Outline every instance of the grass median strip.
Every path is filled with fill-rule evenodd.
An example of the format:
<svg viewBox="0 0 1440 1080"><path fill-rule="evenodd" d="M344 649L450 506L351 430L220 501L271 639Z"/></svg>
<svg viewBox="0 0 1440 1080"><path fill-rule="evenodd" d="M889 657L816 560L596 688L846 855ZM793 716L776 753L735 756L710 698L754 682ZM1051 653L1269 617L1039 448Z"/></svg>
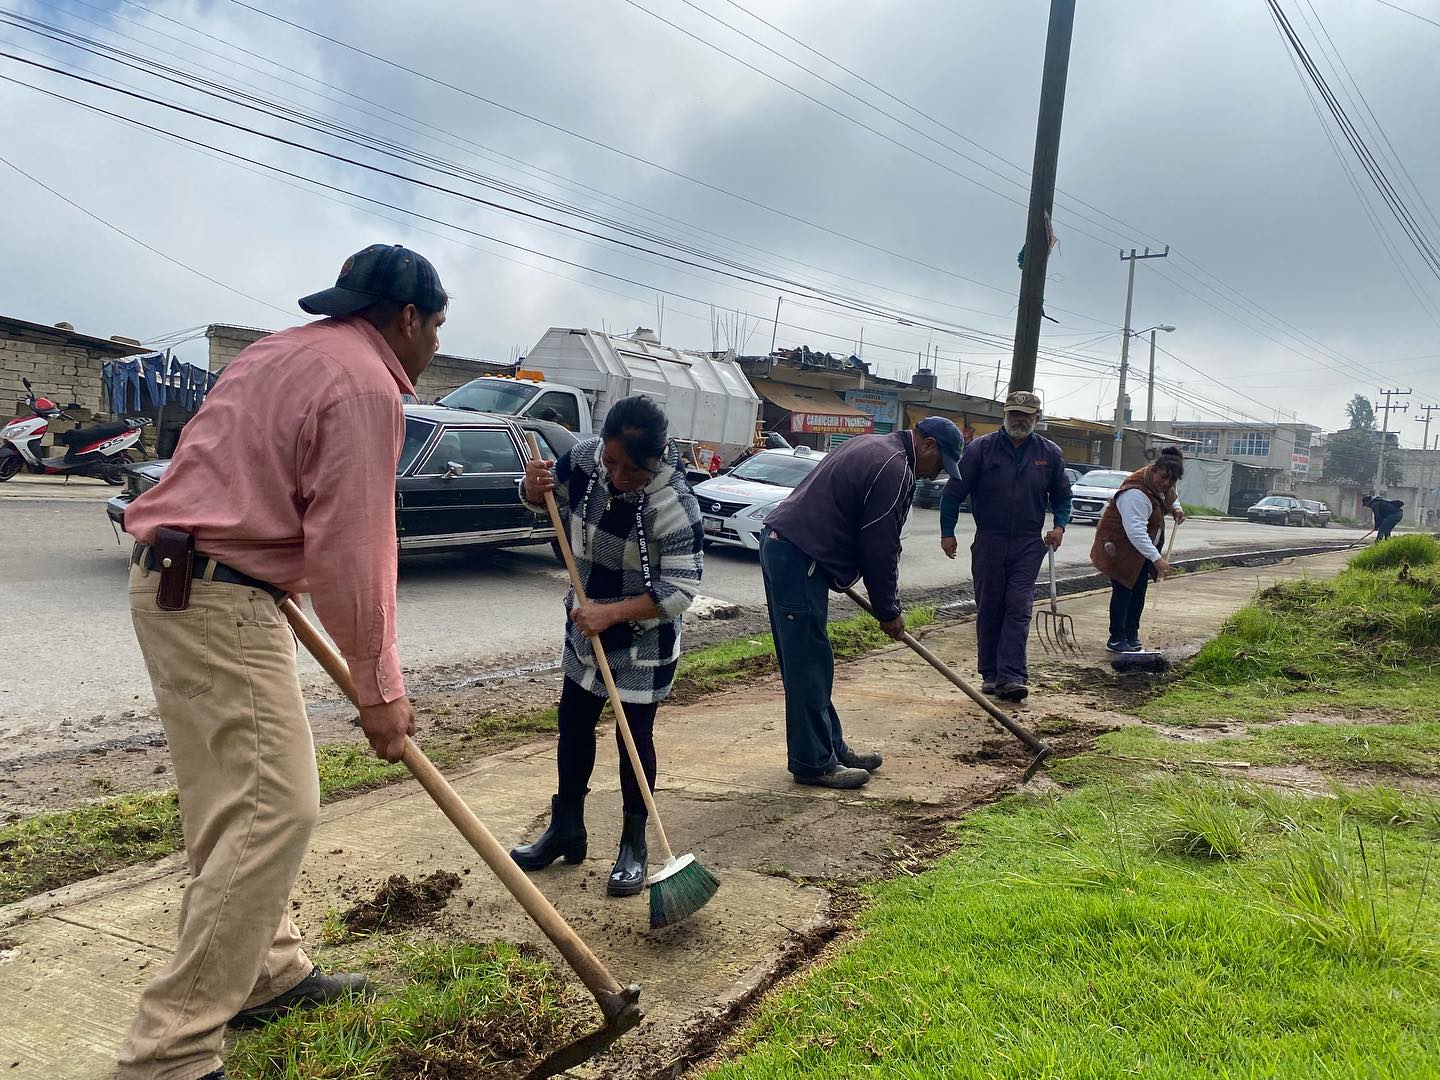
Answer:
<svg viewBox="0 0 1440 1080"><path fill-rule="evenodd" d="M1216 781L1161 779L1116 786L1098 779L1063 797L1016 797L966 819L958 851L924 874L880 885L860 924L862 935L829 963L772 998L738 1041L739 1057L709 1072L710 1080L776 1080L780 1078L1117 1076L1427 1077L1440 1052L1434 985L1437 974L1435 843L1419 827L1354 820L1341 800L1310 799Z"/></svg>
<svg viewBox="0 0 1440 1080"><path fill-rule="evenodd" d="M174 790L121 795L59 812L40 814L0 827L0 905L120 868L173 853L181 847L179 811ZM684 654L678 671L693 693L711 693L775 667L772 641L768 634L721 643ZM373 789L409 776L405 766L378 761L365 744L321 744L316 751L322 799L329 801ZM465 759L467 743L479 738L520 738L556 730L555 708L547 708L510 716L494 716L477 719L464 734L426 741L427 754L441 767ZM831 634L838 660L852 659L891 643L872 618L862 614L831 624ZM911 628L927 625L934 617L932 609L921 608L906 614Z"/></svg>

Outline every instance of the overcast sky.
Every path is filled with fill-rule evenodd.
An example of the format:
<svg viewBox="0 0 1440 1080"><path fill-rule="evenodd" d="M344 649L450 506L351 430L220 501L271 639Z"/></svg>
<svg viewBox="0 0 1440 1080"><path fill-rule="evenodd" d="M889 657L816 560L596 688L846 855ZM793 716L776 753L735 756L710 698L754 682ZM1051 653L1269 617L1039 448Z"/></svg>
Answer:
<svg viewBox="0 0 1440 1080"><path fill-rule="evenodd" d="M666 254L677 242L743 265L741 282L405 183L0 58L0 72L342 189L341 195L225 159L0 81L0 157L135 239L130 240L0 163L6 257L0 260L0 314L147 339L217 321L276 328L303 320L294 299L331 283L346 255L372 242L405 243L432 258L454 298L441 348L464 355L510 360L554 325L628 330L661 322L667 344L769 350L779 278L862 302L869 315L789 294L780 310L778 343L847 352L858 347L881 375L909 378L920 353L937 346L942 384L989 394L1009 348L897 323L894 318L1011 337L1048 6L1033 0L633 0L531 0L509 3L256 0L266 10L431 77L430 81L280 23L230 0L18 0L19 12L255 95L338 120L462 168L664 236ZM1109 417L1114 405L1126 287L1120 247L1171 244L1171 257L1137 266L1133 328L1173 323L1157 362L1157 417L1273 419L1280 410L1327 429L1341 428L1350 395L1413 386L1410 412L1396 418L1406 444L1418 445L1417 405L1440 401L1440 285L1390 219L1386 245L1364 210L1261 0L1080 0L1071 59L1047 304L1039 387L1054 414ZM1440 228L1409 184L1440 210L1439 28L1371 0L1282 0L1282 5L1432 239ZM600 233L606 228L257 114L5 25L3 50L183 103L194 109ZM1134 410L1143 419L1148 340L1134 340ZM824 83L824 77L921 130L922 136ZM823 60L747 15L741 5L830 59ZM1440 23L1436 0L1396 1ZM774 48L784 61L702 14L703 10ZM1387 214L1357 169L1372 214ZM191 341L180 353L201 361L204 347Z"/></svg>

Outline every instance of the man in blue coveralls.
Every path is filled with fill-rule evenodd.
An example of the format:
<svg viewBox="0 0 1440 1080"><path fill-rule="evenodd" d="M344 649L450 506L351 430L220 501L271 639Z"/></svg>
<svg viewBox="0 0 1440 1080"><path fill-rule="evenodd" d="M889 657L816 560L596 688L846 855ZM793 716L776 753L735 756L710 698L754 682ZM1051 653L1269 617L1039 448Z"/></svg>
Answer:
<svg viewBox="0 0 1440 1080"><path fill-rule="evenodd" d="M1006 399L1004 428L976 439L966 449L959 465L960 477L947 482L940 504L942 548L949 558L955 558L957 545L954 533L961 503L969 495L977 533L972 544L972 573L977 609L977 633L982 691L1008 701L1023 701L1028 695L1027 645L1037 576L1047 548L1059 549L1071 514L1071 489L1059 446L1035 433L1041 410L1040 399L1031 391L1012 391ZM1053 509L1053 528L1042 536L1047 505Z"/></svg>

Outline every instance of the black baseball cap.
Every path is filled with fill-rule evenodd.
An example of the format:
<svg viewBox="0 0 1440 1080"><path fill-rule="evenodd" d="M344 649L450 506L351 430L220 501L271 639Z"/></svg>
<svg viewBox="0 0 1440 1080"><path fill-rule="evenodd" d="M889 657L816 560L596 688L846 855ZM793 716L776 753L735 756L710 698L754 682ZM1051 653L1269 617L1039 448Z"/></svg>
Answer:
<svg viewBox="0 0 1440 1080"><path fill-rule="evenodd" d="M951 420L938 416L930 416L920 421L916 426L916 430L922 435L935 439L939 447L945 472L953 479L960 479L959 460L963 452L964 443L961 431Z"/></svg>
<svg viewBox="0 0 1440 1080"><path fill-rule="evenodd" d="M298 305L308 314L338 317L348 316L382 301L410 304L427 313L443 310L449 299L432 264L421 255L402 246L376 244L347 258L333 287L301 298Z"/></svg>

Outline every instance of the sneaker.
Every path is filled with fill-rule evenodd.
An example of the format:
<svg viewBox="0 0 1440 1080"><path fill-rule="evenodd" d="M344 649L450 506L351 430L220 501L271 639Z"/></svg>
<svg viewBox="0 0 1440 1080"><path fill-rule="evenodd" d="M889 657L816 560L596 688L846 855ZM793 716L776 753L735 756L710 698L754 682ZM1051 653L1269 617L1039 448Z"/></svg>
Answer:
<svg viewBox="0 0 1440 1080"><path fill-rule="evenodd" d="M266 1003L242 1010L229 1021L229 1027L245 1029L261 1027L294 1010L319 1007L350 995L373 996L373 990L368 979L364 975L344 973L333 975L322 975L316 968L303 980L289 990Z"/></svg>
<svg viewBox="0 0 1440 1080"><path fill-rule="evenodd" d="M1146 651L1142 643L1137 639L1131 638L1126 644L1126 651L1131 652L1142 652Z"/></svg>
<svg viewBox="0 0 1440 1080"><path fill-rule="evenodd" d="M795 776L795 781L800 784L843 790L857 789L867 783L871 774L863 768L846 767L838 764L827 772L810 776Z"/></svg>
<svg viewBox="0 0 1440 1080"><path fill-rule="evenodd" d="M862 769L869 773L875 772L883 764L883 756L877 752L857 752L847 746L837 757L840 764L851 769Z"/></svg>
<svg viewBox="0 0 1440 1080"><path fill-rule="evenodd" d="M1021 682L1008 682L999 685L996 691L996 696L1003 701L1012 702L1023 702L1029 695L1028 685Z"/></svg>
<svg viewBox="0 0 1440 1080"><path fill-rule="evenodd" d="M1112 638L1107 641L1106 646L1107 651L1118 654L1131 651L1130 644L1127 640Z"/></svg>

